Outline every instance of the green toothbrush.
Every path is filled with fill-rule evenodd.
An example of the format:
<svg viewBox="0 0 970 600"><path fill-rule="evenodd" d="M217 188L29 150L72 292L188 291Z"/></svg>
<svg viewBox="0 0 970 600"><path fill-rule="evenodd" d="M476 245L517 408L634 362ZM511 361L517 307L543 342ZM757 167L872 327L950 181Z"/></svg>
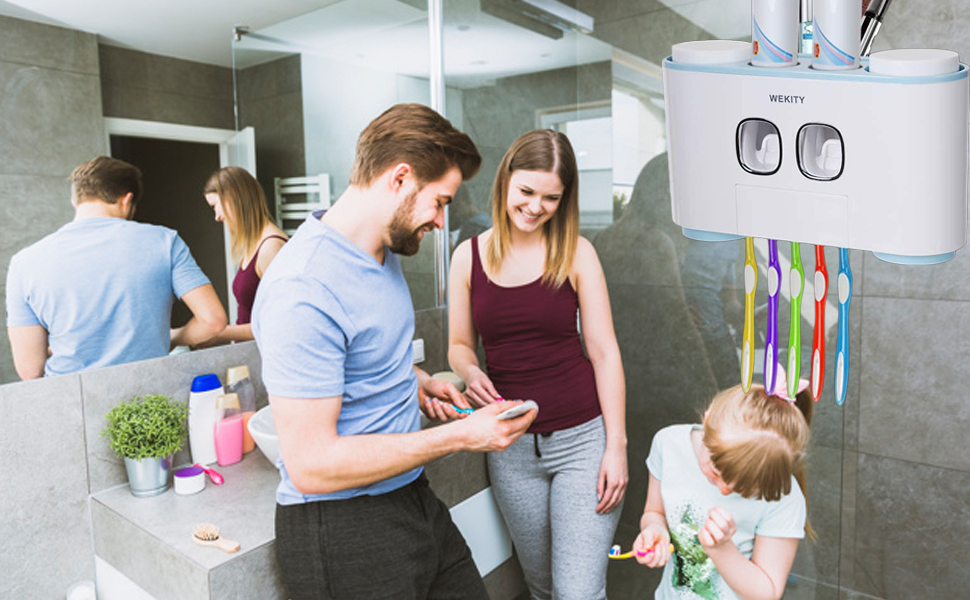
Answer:
<svg viewBox="0 0 970 600"><path fill-rule="evenodd" d="M789 398L794 399L798 391L800 363L800 337L801 303L804 285L804 273L800 255L799 242L791 242L791 249L792 264L790 274L790 302L791 310L788 358L787 390Z"/></svg>

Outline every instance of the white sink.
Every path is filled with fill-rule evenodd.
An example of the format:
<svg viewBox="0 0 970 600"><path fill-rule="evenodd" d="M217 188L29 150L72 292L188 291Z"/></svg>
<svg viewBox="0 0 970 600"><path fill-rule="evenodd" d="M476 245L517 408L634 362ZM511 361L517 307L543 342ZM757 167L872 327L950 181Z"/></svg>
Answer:
<svg viewBox="0 0 970 600"><path fill-rule="evenodd" d="M279 457L279 453L278 440L270 406L268 405L255 413L250 419L248 423L248 429L260 450L271 463L276 467Z"/></svg>

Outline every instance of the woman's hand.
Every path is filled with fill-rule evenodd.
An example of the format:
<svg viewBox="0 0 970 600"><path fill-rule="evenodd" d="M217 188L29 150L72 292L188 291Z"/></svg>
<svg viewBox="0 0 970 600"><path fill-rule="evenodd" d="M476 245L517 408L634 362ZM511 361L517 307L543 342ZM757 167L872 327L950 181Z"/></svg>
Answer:
<svg viewBox="0 0 970 600"><path fill-rule="evenodd" d="M427 418L433 421L445 422L455 418L464 418L468 414L461 413L453 408L457 406L464 409L471 408L465 398L451 382L429 377L419 378L418 394L420 408Z"/></svg>
<svg viewBox="0 0 970 600"><path fill-rule="evenodd" d="M659 523L649 523L641 532L634 542L633 547L636 560L640 563L652 568L663 567L670 559L670 539L669 532L665 526Z"/></svg>
<svg viewBox="0 0 970 600"><path fill-rule="evenodd" d="M466 389L465 394L473 405L477 407L483 407L491 403L498 401L501 397L488 377L479 367L472 367L468 369L468 378L464 380L466 384Z"/></svg>
<svg viewBox="0 0 970 600"><path fill-rule="evenodd" d="M608 445L601 462L597 483L597 496L599 501L595 512L602 514L609 512L619 505L623 498L628 484L628 468L626 451L625 447L612 448Z"/></svg>
<svg viewBox="0 0 970 600"><path fill-rule="evenodd" d="M706 521L697 534L700 543L709 554L711 550L717 550L732 542L732 538L737 529L736 524L733 518L727 511L722 508L715 506L709 511L709 515Z"/></svg>

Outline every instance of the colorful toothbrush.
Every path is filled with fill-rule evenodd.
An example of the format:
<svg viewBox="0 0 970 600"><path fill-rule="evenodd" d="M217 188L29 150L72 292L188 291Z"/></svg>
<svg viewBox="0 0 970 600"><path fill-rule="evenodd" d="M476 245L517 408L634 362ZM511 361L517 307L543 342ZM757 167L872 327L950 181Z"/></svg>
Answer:
<svg viewBox="0 0 970 600"><path fill-rule="evenodd" d="M816 265L814 280L815 296L815 312L811 379L811 386L813 398L817 402L820 397L825 367L825 303L828 285L828 277L824 254L824 245L815 245Z"/></svg>
<svg viewBox="0 0 970 600"><path fill-rule="evenodd" d="M745 243L744 283L745 289L745 316L743 332L741 370L742 389L746 392L750 389L753 377L754 343L754 317L755 297L758 275L754 247L753 238L747 236Z"/></svg>
<svg viewBox="0 0 970 600"><path fill-rule="evenodd" d="M840 259L838 280L839 302L839 325L837 343L837 358L835 387L836 401L838 405L842 405L846 397L849 363L848 351L849 341L849 335L848 320L852 286L852 278L847 248L840 248L839 253Z"/></svg>
<svg viewBox="0 0 970 600"><path fill-rule="evenodd" d="M645 556L654 552L652 548L647 550L646 552L634 552L633 550L620 554L620 545L613 545L609 551L608 556L610 559L619 560L627 559L636 556ZM669 544L669 550L672 554L675 550L673 544Z"/></svg>
<svg viewBox="0 0 970 600"><path fill-rule="evenodd" d="M224 483L224 479L222 475L213 469L208 468L198 463L191 465L202 469L210 478L215 485L221 485Z"/></svg>
<svg viewBox="0 0 970 600"><path fill-rule="evenodd" d="M800 337L801 303L804 285L804 272L800 256L800 247L798 242L791 242L791 257L792 263L790 273L790 331L788 351L787 390L789 398L795 398L798 391L800 368L800 352L801 342Z"/></svg>
<svg viewBox="0 0 970 600"><path fill-rule="evenodd" d="M769 299L768 303L766 343L766 348L764 360L764 388L769 395L774 393L776 378L777 352L779 295L781 273L776 240L768 240L769 246L769 260L767 274Z"/></svg>

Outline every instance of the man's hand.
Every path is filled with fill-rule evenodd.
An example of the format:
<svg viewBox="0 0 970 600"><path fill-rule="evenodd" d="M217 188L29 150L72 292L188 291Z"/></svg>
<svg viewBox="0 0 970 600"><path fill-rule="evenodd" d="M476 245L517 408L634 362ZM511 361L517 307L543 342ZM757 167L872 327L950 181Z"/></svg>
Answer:
<svg viewBox="0 0 970 600"><path fill-rule="evenodd" d="M462 418L468 415L455 410L455 406L464 409L471 409L467 401L454 384L448 381L426 377L419 377L418 395L420 408L427 418L433 421L444 422L456 418Z"/></svg>

